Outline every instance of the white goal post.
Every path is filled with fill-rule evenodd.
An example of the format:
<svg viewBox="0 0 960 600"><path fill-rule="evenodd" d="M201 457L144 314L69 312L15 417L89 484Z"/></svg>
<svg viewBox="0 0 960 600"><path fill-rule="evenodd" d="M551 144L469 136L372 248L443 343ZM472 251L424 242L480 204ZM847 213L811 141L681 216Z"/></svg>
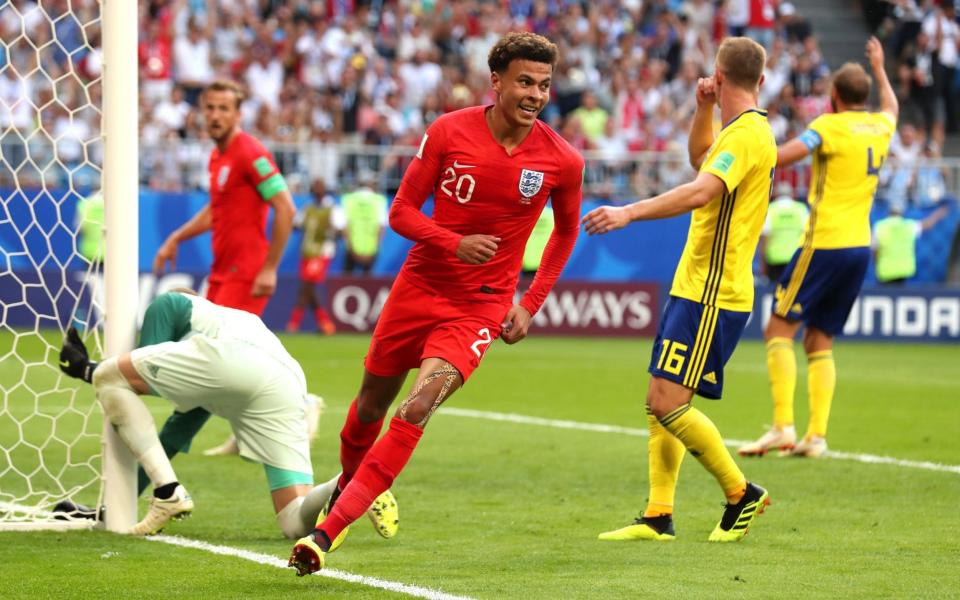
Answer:
<svg viewBox="0 0 960 600"><path fill-rule="evenodd" d="M138 113L137 2L126 0L102 0L103 13L103 73L104 93L102 127L104 142L104 160L103 177L106 249L105 256L105 325L104 348L106 356L113 356L134 349L138 303L139 258L138 213ZM137 521L136 492L136 461L110 424L104 421L103 482L103 495L106 512L105 523L108 530L120 532L128 530Z"/></svg>
<svg viewBox="0 0 960 600"><path fill-rule="evenodd" d="M61 375L57 363L60 340L68 326L78 325L94 359L129 351L134 346L138 305L138 8L135 0L74 0L63 5L0 2L0 202L0 530L70 529L96 527L96 521L54 511L59 502L105 507L104 524L109 531L126 532L137 520L136 461L103 416L91 387ZM79 204L102 191L102 199L103 265L81 252Z"/></svg>

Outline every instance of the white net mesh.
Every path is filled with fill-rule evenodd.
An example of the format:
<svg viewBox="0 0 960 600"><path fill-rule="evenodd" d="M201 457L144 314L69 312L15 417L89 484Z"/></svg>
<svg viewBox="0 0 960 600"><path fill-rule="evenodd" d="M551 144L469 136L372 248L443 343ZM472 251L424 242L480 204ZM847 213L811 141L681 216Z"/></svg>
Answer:
<svg viewBox="0 0 960 600"><path fill-rule="evenodd" d="M100 4L95 0L0 0L0 287L0 529L68 522L73 518L52 510L63 501L96 506L100 504L101 414L90 387L63 376L58 369L58 351L65 328L74 324L86 339L92 355L100 355L100 259L102 255L103 202L99 193L102 158L101 118Z"/></svg>

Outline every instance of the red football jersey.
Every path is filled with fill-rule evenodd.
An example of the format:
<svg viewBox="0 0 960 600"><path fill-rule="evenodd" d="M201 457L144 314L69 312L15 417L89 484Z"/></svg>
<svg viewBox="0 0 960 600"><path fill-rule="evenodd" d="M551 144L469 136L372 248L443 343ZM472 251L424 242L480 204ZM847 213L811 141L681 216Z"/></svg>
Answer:
<svg viewBox="0 0 960 600"><path fill-rule="evenodd" d="M231 141L223 154L214 146L209 159L210 204L212 217L213 264L210 277L211 283L231 279L252 281L263 265L269 246L266 236L266 228L269 206L265 200L273 196L279 187L287 189L272 156L256 138L241 131Z"/></svg>
<svg viewBox="0 0 960 600"><path fill-rule="evenodd" d="M468 300L497 300L510 304L517 285L525 244L549 197L552 203L556 224L534 281L520 303L533 315L537 311L560 274L575 243L579 227L583 158L558 134L539 119L522 143L509 154L496 142L486 122L485 112L491 108L479 106L441 115L425 133L415 160L408 167L390 210L390 225L401 235L415 241L401 272L414 283L446 297ZM501 238L495 257L483 265L469 265L455 256L461 237L473 234L487 234ZM435 196L432 220L419 210L429 195Z"/></svg>

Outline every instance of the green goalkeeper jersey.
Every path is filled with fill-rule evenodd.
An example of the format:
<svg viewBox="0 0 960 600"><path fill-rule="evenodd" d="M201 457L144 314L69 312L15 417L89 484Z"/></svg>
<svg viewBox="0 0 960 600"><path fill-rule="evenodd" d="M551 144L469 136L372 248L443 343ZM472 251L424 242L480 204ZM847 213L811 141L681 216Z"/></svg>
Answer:
<svg viewBox="0 0 960 600"><path fill-rule="evenodd" d="M144 316L138 348L170 341L178 341L190 334L193 305L184 294L173 292L168 292L158 296L149 306Z"/></svg>

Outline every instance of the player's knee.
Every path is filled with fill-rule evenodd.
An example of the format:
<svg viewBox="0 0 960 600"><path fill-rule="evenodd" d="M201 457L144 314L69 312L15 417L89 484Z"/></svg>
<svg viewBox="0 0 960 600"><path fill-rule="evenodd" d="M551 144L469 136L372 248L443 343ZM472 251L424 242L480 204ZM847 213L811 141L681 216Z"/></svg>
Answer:
<svg viewBox="0 0 960 600"><path fill-rule="evenodd" d="M368 394L364 394L362 390L358 398L356 412L359 420L364 423L371 423L382 419L385 415L388 409L390 402L385 403Z"/></svg>
<svg viewBox="0 0 960 600"><path fill-rule="evenodd" d="M428 390L423 390L406 399L398 410L396 416L401 419L409 423L417 425L421 427L425 426L436 406L436 400L435 395Z"/></svg>
<svg viewBox="0 0 960 600"><path fill-rule="evenodd" d="M101 362L93 373L91 382L96 391L96 396L106 416L110 422L116 425L118 420L122 419L124 412L121 405L123 396L114 392L119 390L127 392L133 392L132 388L120 370L118 360L115 356Z"/></svg>
<svg viewBox="0 0 960 600"><path fill-rule="evenodd" d="M824 331L814 327L808 327L805 332L803 341L806 354L831 349L832 347L832 336L828 334Z"/></svg>
<svg viewBox="0 0 960 600"><path fill-rule="evenodd" d="M683 404L686 399L672 393L656 380L653 380L649 388L647 395L646 403L652 414L659 419L665 416Z"/></svg>

